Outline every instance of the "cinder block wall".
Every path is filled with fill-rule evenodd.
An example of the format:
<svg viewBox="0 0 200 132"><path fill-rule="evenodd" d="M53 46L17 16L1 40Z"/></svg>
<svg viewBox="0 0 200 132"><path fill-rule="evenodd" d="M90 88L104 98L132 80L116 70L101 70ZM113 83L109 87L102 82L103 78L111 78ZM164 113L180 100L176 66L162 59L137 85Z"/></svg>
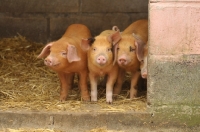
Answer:
<svg viewBox="0 0 200 132"><path fill-rule="evenodd" d="M130 24L134 21L140 19L144 18L148 18L148 0L0 0L0 38L9 37L15 36L18 33L33 41L46 43L47 42L58 39L64 33L66 28L71 24L76 23L81 23L87 25L90 29L93 35L93 36L97 35L102 31L106 29L111 29L113 25L117 25L122 30L126 28Z"/></svg>
<svg viewBox="0 0 200 132"><path fill-rule="evenodd" d="M156 0L151 0L149 6L149 43L150 43L149 47L148 70L148 99L148 104L156 111L164 111L164 114L170 118L178 115L180 120L183 122L189 122L189 124L196 124L196 125L200 123L200 108L199 110L200 102L200 36L200 0L194 1L182 1L160 0L160 3ZM165 109L169 109L173 108L174 115L171 111ZM188 115L187 117L184 115Z"/></svg>

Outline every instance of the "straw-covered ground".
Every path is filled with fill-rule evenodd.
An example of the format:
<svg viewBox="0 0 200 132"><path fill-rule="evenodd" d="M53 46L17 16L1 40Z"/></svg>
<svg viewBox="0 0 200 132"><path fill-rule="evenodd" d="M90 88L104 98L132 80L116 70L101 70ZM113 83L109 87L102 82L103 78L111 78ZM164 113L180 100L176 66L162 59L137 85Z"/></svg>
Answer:
<svg viewBox="0 0 200 132"><path fill-rule="evenodd" d="M59 130L44 129L6 129L2 131L0 131L1 132L63 132ZM123 131L108 130L107 128L103 127L101 128L97 128L90 130L84 132L125 132Z"/></svg>
<svg viewBox="0 0 200 132"><path fill-rule="evenodd" d="M0 39L0 110L17 110L56 111L62 111L71 110L76 112L85 110L88 111L85 102L81 101L80 94L77 87L77 79L74 80L75 84L73 90L66 102L59 102L59 96L60 84L56 73L47 68L44 64L42 59L38 59L36 58L43 48L44 44L35 43L25 39L23 36L19 35L12 38L6 38ZM126 82L123 86L123 90L120 96L114 101L112 105L106 104L105 97L105 88L100 87L98 91L98 96L99 100L95 104L99 105L99 111L118 112L122 112L127 110L140 111L144 111L146 108L146 92L142 92L138 98L133 100L129 100L128 93L129 95L129 84L126 80ZM125 77L128 81L129 76Z"/></svg>

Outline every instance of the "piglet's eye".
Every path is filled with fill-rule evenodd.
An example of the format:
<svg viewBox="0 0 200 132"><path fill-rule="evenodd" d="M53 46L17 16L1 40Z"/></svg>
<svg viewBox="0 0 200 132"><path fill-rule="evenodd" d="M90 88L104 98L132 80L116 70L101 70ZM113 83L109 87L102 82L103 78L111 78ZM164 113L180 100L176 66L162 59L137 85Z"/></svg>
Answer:
<svg viewBox="0 0 200 132"><path fill-rule="evenodd" d="M96 48L93 48L93 51L96 51Z"/></svg>
<svg viewBox="0 0 200 132"><path fill-rule="evenodd" d="M132 52L136 50L130 46L129 49L130 47L130 52Z"/></svg>
<svg viewBox="0 0 200 132"><path fill-rule="evenodd" d="M107 50L108 52L112 51L112 48L108 48Z"/></svg>
<svg viewBox="0 0 200 132"><path fill-rule="evenodd" d="M119 48L116 49L119 50Z"/></svg>
<svg viewBox="0 0 200 132"><path fill-rule="evenodd" d="M65 52L61 52L61 55L65 57L67 56L67 53Z"/></svg>

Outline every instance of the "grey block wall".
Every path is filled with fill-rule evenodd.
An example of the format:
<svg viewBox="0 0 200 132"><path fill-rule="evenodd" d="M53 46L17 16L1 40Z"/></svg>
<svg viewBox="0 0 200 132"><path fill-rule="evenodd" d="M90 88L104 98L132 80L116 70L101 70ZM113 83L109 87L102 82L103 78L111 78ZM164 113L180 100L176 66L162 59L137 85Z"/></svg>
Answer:
<svg viewBox="0 0 200 132"><path fill-rule="evenodd" d="M130 24L134 21L139 19L148 18L148 0L97 0L38 0L0 0L0 38L16 36L18 33L33 41L38 42L46 43L60 38L70 24L76 23L80 23L84 24L89 27L91 31L93 36L98 35L101 31L112 28L112 26L116 25L122 30L126 28Z"/></svg>

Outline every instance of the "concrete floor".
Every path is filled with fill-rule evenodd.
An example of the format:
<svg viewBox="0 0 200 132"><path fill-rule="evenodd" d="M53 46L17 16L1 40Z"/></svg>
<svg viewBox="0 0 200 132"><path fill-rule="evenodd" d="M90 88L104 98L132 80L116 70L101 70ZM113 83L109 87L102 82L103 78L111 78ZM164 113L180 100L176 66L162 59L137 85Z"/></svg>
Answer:
<svg viewBox="0 0 200 132"><path fill-rule="evenodd" d="M181 124L173 122L170 122L164 119L158 121L151 113L145 112L126 111L124 112L105 112L99 110L99 106L96 104L84 104L88 109L87 111L83 110L78 112L66 110L67 111L54 112L46 111L27 111L19 110L13 111L15 110L0 111L0 130L4 130L6 128L11 128L15 129L22 128L32 128L37 129L39 128L60 130L64 132L84 132L96 128L106 127L108 130L112 130L126 132L200 132L200 126L189 127L185 124Z"/></svg>

